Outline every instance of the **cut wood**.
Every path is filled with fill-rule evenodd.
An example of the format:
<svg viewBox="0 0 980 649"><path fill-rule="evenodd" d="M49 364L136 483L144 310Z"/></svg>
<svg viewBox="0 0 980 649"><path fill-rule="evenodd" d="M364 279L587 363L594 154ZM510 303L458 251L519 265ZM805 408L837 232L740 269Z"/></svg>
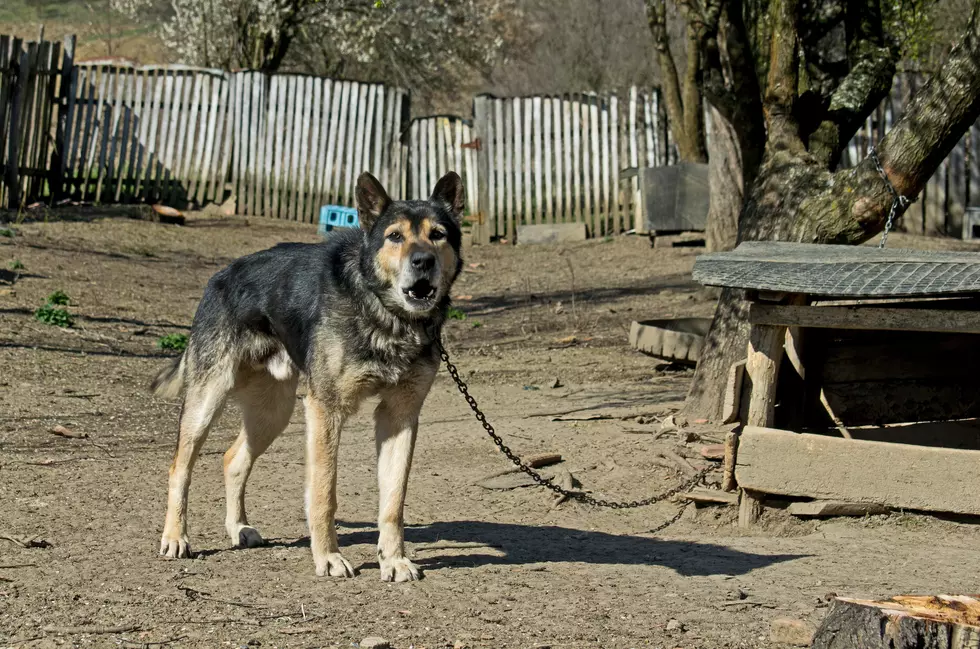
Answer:
<svg viewBox="0 0 980 649"><path fill-rule="evenodd" d="M90 625L86 626L45 626L42 630L47 633L66 635L99 634L110 634L123 633L139 629L136 625L103 626L97 625Z"/></svg>
<svg viewBox="0 0 980 649"><path fill-rule="evenodd" d="M980 462L980 451L920 446L793 433L775 429L746 427L740 435L735 477L741 487L765 493L821 499L878 504L894 508L980 515L980 493L975 488L975 471Z"/></svg>
<svg viewBox="0 0 980 649"><path fill-rule="evenodd" d="M629 340L632 347L653 356L680 363L696 363L700 355L701 349L710 324L710 318L677 318L658 320L636 321L631 324Z"/></svg>
<svg viewBox="0 0 980 649"><path fill-rule="evenodd" d="M732 364L730 369L726 385L722 416L722 423L726 424L733 423L739 419L741 400L746 363L745 359Z"/></svg>
<svg viewBox="0 0 980 649"><path fill-rule="evenodd" d="M802 517L864 516L885 514L890 511L887 507L874 503L864 503L829 500L819 500L815 501L791 503L787 509L791 515Z"/></svg>
<svg viewBox="0 0 980 649"><path fill-rule="evenodd" d="M78 439L84 439L89 438L87 434L73 431L61 425L56 425L48 431L52 434L67 438Z"/></svg>
<svg viewBox="0 0 980 649"><path fill-rule="evenodd" d="M735 470L739 435L735 432L731 431L726 434L724 447L725 445L724 469L722 483L722 489L727 492L734 491L737 487L737 483L735 477Z"/></svg>
<svg viewBox="0 0 980 649"><path fill-rule="evenodd" d="M884 601L877 601L835 598L828 613L813 637L813 649L937 649L974 649L980 642L980 602L973 597L940 595L936 596L900 596Z"/></svg>
<svg viewBox="0 0 980 649"><path fill-rule="evenodd" d="M679 494L679 498L699 504L718 504L736 506L738 503L738 495L734 493L729 493L713 489L698 487L686 493Z"/></svg>
<svg viewBox="0 0 980 649"><path fill-rule="evenodd" d="M701 446L700 453L701 457L713 461L723 461L725 457L725 444L713 444L709 445Z"/></svg>
<svg viewBox="0 0 980 649"><path fill-rule="evenodd" d="M743 488L739 491L739 511L738 526L741 528L749 528L753 526L761 516L763 507L763 499L761 493Z"/></svg>

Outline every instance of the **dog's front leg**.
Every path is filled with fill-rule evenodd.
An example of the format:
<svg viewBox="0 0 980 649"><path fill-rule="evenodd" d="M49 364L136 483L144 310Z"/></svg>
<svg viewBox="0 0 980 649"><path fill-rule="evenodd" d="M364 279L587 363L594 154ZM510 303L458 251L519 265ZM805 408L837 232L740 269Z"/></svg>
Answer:
<svg viewBox="0 0 980 649"><path fill-rule="evenodd" d="M338 453L341 429L345 419L344 414L337 409L331 407L311 394L305 398L305 405L307 432L307 481L306 504L312 551L317 576L354 577L353 566L340 554L335 523L337 504L336 490Z"/></svg>
<svg viewBox="0 0 980 649"><path fill-rule="evenodd" d="M421 576L419 568L405 557L404 546L404 504L418 424L419 412L431 382L431 377L426 376L420 381L410 381L383 394L381 402L375 411L379 494L379 515L378 519L379 535L378 554L382 580L400 582L418 580Z"/></svg>

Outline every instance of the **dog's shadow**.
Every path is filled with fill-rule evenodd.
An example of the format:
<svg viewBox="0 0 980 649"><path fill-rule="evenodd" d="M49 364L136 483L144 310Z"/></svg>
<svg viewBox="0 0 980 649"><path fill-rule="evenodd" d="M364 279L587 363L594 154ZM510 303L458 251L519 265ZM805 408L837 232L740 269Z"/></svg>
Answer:
<svg viewBox="0 0 980 649"><path fill-rule="evenodd" d="M613 534L552 526L540 526L468 521L455 521L405 528L406 541L411 544L436 544L430 548L411 548L414 562L428 570L452 567L477 567L487 565L514 565L548 563L575 563L621 565L661 565L685 576L740 575L779 563L809 556L801 554L754 554L715 544L661 539L650 537ZM377 531L372 524L339 523L341 548L352 545L377 543ZM267 547L309 547L308 537L297 539L270 539ZM359 570L379 567L375 562L358 566Z"/></svg>

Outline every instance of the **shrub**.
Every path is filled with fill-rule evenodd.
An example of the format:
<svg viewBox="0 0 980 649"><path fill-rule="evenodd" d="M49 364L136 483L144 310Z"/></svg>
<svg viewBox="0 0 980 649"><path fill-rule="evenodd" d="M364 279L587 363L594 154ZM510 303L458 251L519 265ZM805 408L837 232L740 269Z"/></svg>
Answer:
<svg viewBox="0 0 980 649"><path fill-rule="evenodd" d="M67 310L49 302L36 310L34 316L37 321L50 325L64 328L68 328L72 326L74 321L72 316Z"/></svg>
<svg viewBox="0 0 980 649"><path fill-rule="evenodd" d="M164 350L178 351L182 352L186 349L188 341L188 336L184 334L168 334L158 339L158 346Z"/></svg>

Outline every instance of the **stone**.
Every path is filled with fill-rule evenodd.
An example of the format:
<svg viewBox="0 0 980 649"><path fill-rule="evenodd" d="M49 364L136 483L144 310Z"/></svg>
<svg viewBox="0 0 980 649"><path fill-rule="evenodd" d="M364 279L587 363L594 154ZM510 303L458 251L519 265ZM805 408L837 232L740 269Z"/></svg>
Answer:
<svg viewBox="0 0 980 649"><path fill-rule="evenodd" d="M809 647L812 641L815 629L812 625L802 620L785 618L776 618L770 624L770 640L774 643L805 647Z"/></svg>
<svg viewBox="0 0 980 649"><path fill-rule="evenodd" d="M360 649L392 649L392 648L389 642L381 637L372 636L363 639L359 644Z"/></svg>

